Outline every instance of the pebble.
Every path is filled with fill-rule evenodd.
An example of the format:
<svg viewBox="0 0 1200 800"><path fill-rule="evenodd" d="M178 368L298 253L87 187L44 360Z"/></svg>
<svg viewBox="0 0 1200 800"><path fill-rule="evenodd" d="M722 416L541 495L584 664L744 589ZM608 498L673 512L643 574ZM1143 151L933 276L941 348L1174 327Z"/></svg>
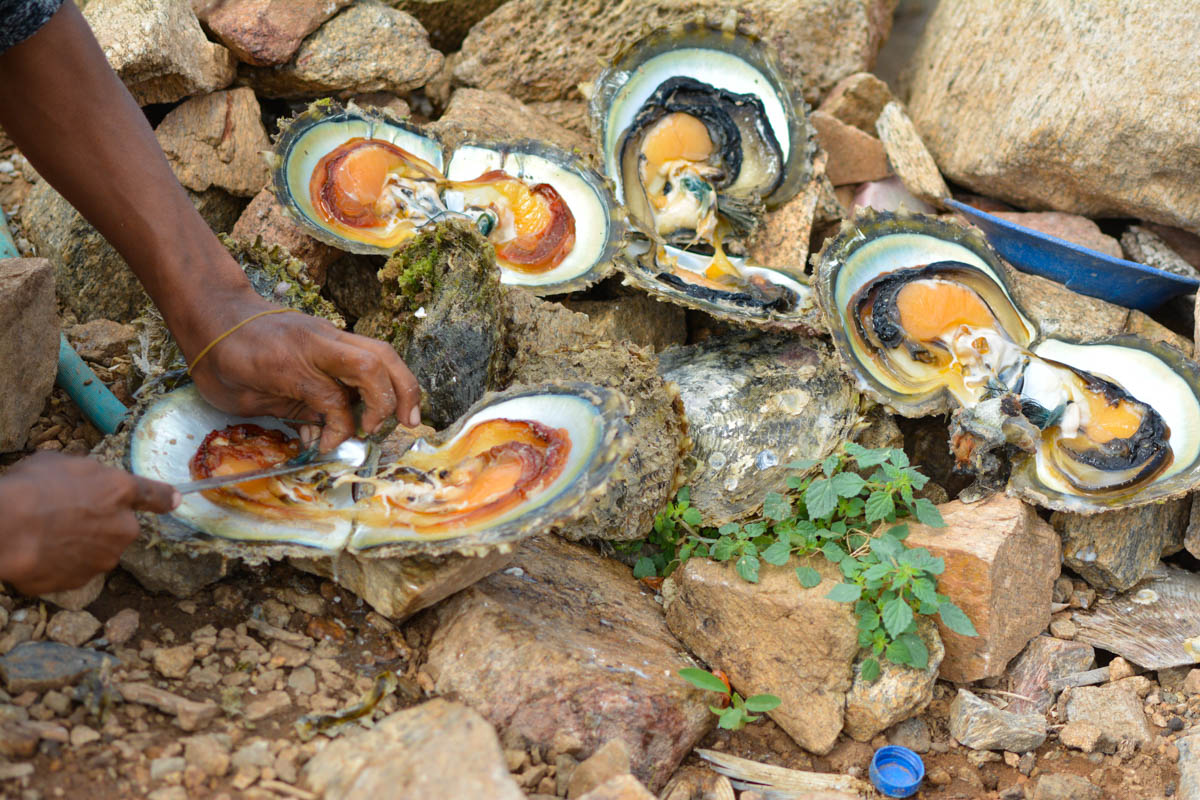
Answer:
<svg viewBox="0 0 1200 800"><path fill-rule="evenodd" d="M77 647L89 641L101 628L99 620L87 611L60 611L51 618L46 628L46 636L53 641Z"/></svg>
<svg viewBox="0 0 1200 800"><path fill-rule="evenodd" d="M888 742L893 745L906 747L917 753L922 754L929 752L931 745L931 737L928 725L923 719L914 717L894 725L887 733Z"/></svg>
<svg viewBox="0 0 1200 800"><path fill-rule="evenodd" d="M264 739L258 739L253 742L242 747L233 754L231 764L236 773L250 768L263 768L272 767L274 763L274 758L271 752L269 740Z"/></svg>
<svg viewBox="0 0 1200 800"><path fill-rule="evenodd" d="M1182 686L1182 690L1185 695L1196 695L1200 694L1200 667L1189 671L1184 679Z"/></svg>
<svg viewBox="0 0 1200 800"><path fill-rule="evenodd" d="M939 786L944 786L952 783L952 778L948 771L942 767L935 767L927 773L928 780L933 784Z"/></svg>
<svg viewBox="0 0 1200 800"><path fill-rule="evenodd" d="M66 716L70 712L72 705L72 701L65 695L58 691L50 690L43 697L42 702L45 706L59 716Z"/></svg>
<svg viewBox="0 0 1200 800"><path fill-rule="evenodd" d="M1111 683L1125 678L1134 676L1135 671L1132 665L1123 658L1118 656L1112 659L1108 666L1109 667L1108 680Z"/></svg>
<svg viewBox="0 0 1200 800"><path fill-rule="evenodd" d="M302 695L311 695L315 693L316 689L316 677L314 671L305 665L292 671L288 679L288 687L293 690Z"/></svg>
<svg viewBox="0 0 1200 800"><path fill-rule="evenodd" d="M155 759L150 762L150 775L151 779L156 781L165 779L170 775L177 773L182 773L186 767L186 763L183 757L176 756L172 757L162 757Z"/></svg>
<svg viewBox="0 0 1200 800"><path fill-rule="evenodd" d="M264 696L245 705L245 718L250 721L256 721L271 716L288 708L292 705L291 699L287 693L282 691L271 691Z"/></svg>
<svg viewBox="0 0 1200 800"><path fill-rule="evenodd" d="M71 730L70 739L71 746L77 748L98 740L101 738L101 734L92 728L85 725L78 725Z"/></svg>
<svg viewBox="0 0 1200 800"><path fill-rule="evenodd" d="M129 641L135 634L140 624L140 615L135 609L127 608L120 611L107 620L104 625L105 636L112 645L122 645Z"/></svg>
<svg viewBox="0 0 1200 800"><path fill-rule="evenodd" d="M174 647L157 649L153 655L153 666L163 677L174 679L181 679L186 676L195 659L195 652L192 644L185 644Z"/></svg>
<svg viewBox="0 0 1200 800"><path fill-rule="evenodd" d="M1050 623L1050 633L1057 638L1067 640L1073 640L1077 632L1077 627L1075 623L1068 619L1057 619Z"/></svg>
<svg viewBox="0 0 1200 800"><path fill-rule="evenodd" d="M229 735L208 734L191 737L184 742L185 746L184 756L189 766L194 766L201 770L205 775L213 777L221 777L228 771L231 763L230 749L231 745Z"/></svg>

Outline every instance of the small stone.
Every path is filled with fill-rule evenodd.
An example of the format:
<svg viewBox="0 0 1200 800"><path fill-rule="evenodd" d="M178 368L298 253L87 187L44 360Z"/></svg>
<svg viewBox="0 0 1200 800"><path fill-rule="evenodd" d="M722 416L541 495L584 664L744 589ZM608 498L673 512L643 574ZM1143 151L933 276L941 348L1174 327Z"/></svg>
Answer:
<svg viewBox="0 0 1200 800"><path fill-rule="evenodd" d="M1045 774L1038 779L1038 783L1033 795L1033 800L1100 800L1103 794L1101 790L1082 777L1070 774Z"/></svg>
<svg viewBox="0 0 1200 800"><path fill-rule="evenodd" d="M271 767L275 761L271 752L269 740L259 739L242 747L233 754L231 764L235 772L245 770L252 767L261 769Z"/></svg>
<svg viewBox="0 0 1200 800"><path fill-rule="evenodd" d="M227 0L218 4L201 18L215 36L242 62L257 66L270 66L283 64L289 61L305 38L352 0Z"/></svg>
<svg viewBox="0 0 1200 800"><path fill-rule="evenodd" d="M101 318L68 327L64 332L79 356L89 361L104 361L126 355L131 347L137 340L137 331L132 326L106 319Z"/></svg>
<svg viewBox="0 0 1200 800"><path fill-rule="evenodd" d="M245 705L245 718L251 721L256 721L278 713L290 707L292 702L288 694L283 691L271 691L264 696Z"/></svg>
<svg viewBox="0 0 1200 800"><path fill-rule="evenodd" d="M119 690L126 701L150 706L176 718L176 723L185 731L194 731L207 724L216 717L219 710L216 704L210 701L196 702L145 683L126 682L118 685Z"/></svg>
<svg viewBox="0 0 1200 800"><path fill-rule="evenodd" d="M91 614L85 611L60 611L51 618L46 629L47 638L53 641L77 647L90 640L101 628L100 622Z"/></svg>
<svg viewBox="0 0 1200 800"><path fill-rule="evenodd" d="M1122 683L1096 687L1083 687L1073 689L1067 702L1066 709L1069 722L1091 722L1101 731L1100 748L1111 753L1124 740L1131 740L1138 744L1148 744L1153 738L1137 693L1124 683L1137 679L1131 678Z"/></svg>
<svg viewBox="0 0 1200 800"><path fill-rule="evenodd" d="M1064 746L1080 750L1085 753L1092 753L1098 749L1104 736L1103 731L1095 724L1085 721L1069 722L1059 733L1059 738Z"/></svg>
<svg viewBox="0 0 1200 800"><path fill-rule="evenodd" d="M170 648L164 648L156 650L153 657L153 663L156 670L166 678L179 679L185 677L195 660L195 649L190 643Z"/></svg>
<svg viewBox="0 0 1200 800"><path fill-rule="evenodd" d="M126 608L109 618L104 625L105 638L114 646L122 645L129 641L136 632L140 624L140 615L135 609Z"/></svg>
<svg viewBox="0 0 1200 800"><path fill-rule="evenodd" d="M569 781L566 795L569 800L576 800L611 778L630 772L630 756L628 748L622 740L615 739L606 743L591 756L578 764Z"/></svg>
<svg viewBox="0 0 1200 800"><path fill-rule="evenodd" d="M1068 641L1045 635L1039 635L1033 639L1017 658L1007 667L1008 691L1019 697L1013 697L1006 710L1016 713L1045 713L1054 702L1055 694L1050 691L1050 681L1091 669L1094 664L1095 650L1085 642Z"/></svg>
<svg viewBox="0 0 1200 800"><path fill-rule="evenodd" d="M874 681L868 681L863 678L860 665L856 668L853 685L847 694L843 729L846 734L859 741L868 741L892 724L921 713L932 700L934 686L945 652L936 625L930 620L921 620L916 631L926 647L928 658L926 667L920 670L894 664L886 659L880 659L880 672Z"/></svg>
<svg viewBox="0 0 1200 800"><path fill-rule="evenodd" d="M1021 754L1017 767L1018 771L1025 776L1030 776L1036 764L1036 754L1032 751Z"/></svg>
<svg viewBox="0 0 1200 800"><path fill-rule="evenodd" d="M629 774L625 774L611 778L584 795L579 795L578 800L656 800L655 795L651 794L636 778Z"/></svg>
<svg viewBox="0 0 1200 800"><path fill-rule="evenodd" d="M894 725L887 733L889 744L906 747L920 754L929 752L931 744L931 737L928 724L922 719L917 716Z"/></svg>
<svg viewBox="0 0 1200 800"><path fill-rule="evenodd" d="M1200 668L1189 670L1183 681L1182 686L1183 693L1187 695L1195 695L1200 694Z"/></svg>
<svg viewBox="0 0 1200 800"><path fill-rule="evenodd" d="M966 746L975 749L1005 750L1020 753L1035 749L1046 740L1046 718L1036 715L1017 715L997 708L964 689L960 689L950 707L949 730L954 739Z"/></svg>
<svg viewBox="0 0 1200 800"><path fill-rule="evenodd" d="M831 115L845 123L873 136L876 130L876 122L884 107L895 98L885 82L869 72L858 72L839 81L822 101L818 110Z"/></svg>
<svg viewBox="0 0 1200 800"><path fill-rule="evenodd" d="M170 775L177 773L182 773L186 766L185 758L176 756L177 757L166 757L154 759L150 762L150 774L151 780L159 781L165 779Z"/></svg>
<svg viewBox="0 0 1200 800"><path fill-rule="evenodd" d="M92 742L98 741L101 737L100 733L92 728L85 725L78 725L71 729L70 736L70 742L72 747L78 748L83 746Z"/></svg>
<svg viewBox="0 0 1200 800"><path fill-rule="evenodd" d="M952 778L948 771L942 767L933 767L928 773L928 778L931 783L937 786L944 786L952 783Z"/></svg>
<svg viewBox="0 0 1200 800"><path fill-rule="evenodd" d="M819 143L828 155L826 172L834 187L884 179L892 174L882 142L877 138L820 110L811 113L809 119L816 131Z"/></svg>
<svg viewBox="0 0 1200 800"><path fill-rule="evenodd" d="M301 667L292 671L287 682L288 687L301 695L311 695L315 693L316 689L316 677L314 671L308 667Z"/></svg>
<svg viewBox="0 0 1200 800"><path fill-rule="evenodd" d="M176 176L183 185L197 192L217 187L237 196L252 197L265 187L270 179L270 171L261 153L270 149L271 144L262 122L261 110L253 91L245 86L189 99L169 112L155 130L155 134Z"/></svg>
<svg viewBox="0 0 1200 800"><path fill-rule="evenodd" d="M925 202L936 203L950 195L949 190L932 156L926 147L913 123L897 100L886 104L876 121L876 133L882 142L892 169L909 191Z"/></svg>
<svg viewBox="0 0 1200 800"><path fill-rule="evenodd" d="M1133 666L1122 657L1118 656L1111 660L1109 664L1108 682L1112 683L1127 677L1132 677L1135 673Z"/></svg>
<svg viewBox="0 0 1200 800"><path fill-rule="evenodd" d="M1070 620L1065 618L1060 618L1052 621L1049 627L1051 634L1057 638L1065 640L1073 640L1078 630L1076 624Z"/></svg>
<svg viewBox="0 0 1200 800"><path fill-rule="evenodd" d="M55 714L59 716L66 716L70 711L72 704L70 699L65 695L57 691L52 690L46 693L42 699L42 703Z"/></svg>
<svg viewBox="0 0 1200 800"><path fill-rule="evenodd" d="M73 589L50 593L40 596L40 598L61 608L72 611L79 611L94 602L103 590L106 577L105 572L94 576L82 586Z"/></svg>
<svg viewBox="0 0 1200 800"><path fill-rule="evenodd" d="M31 691L42 692L75 684L88 673L99 669L106 660L112 661L112 657L98 651L74 647L52 642L25 642L10 650L0 661L0 675L10 693L16 695Z"/></svg>

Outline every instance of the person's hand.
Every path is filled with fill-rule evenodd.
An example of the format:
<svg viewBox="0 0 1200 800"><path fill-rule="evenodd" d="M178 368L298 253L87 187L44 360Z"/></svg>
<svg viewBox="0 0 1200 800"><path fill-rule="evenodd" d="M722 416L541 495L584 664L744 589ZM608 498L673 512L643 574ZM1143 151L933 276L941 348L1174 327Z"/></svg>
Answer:
<svg viewBox="0 0 1200 800"><path fill-rule="evenodd" d="M348 387L356 389L365 406L361 423L366 432L373 432L393 413L401 424L414 426L420 423L420 389L415 378L392 348L385 342L340 331L326 321L299 312L267 315L249 322L215 345L194 367L191 374L202 395L217 408L242 416L268 415L323 424L319 448L326 452L357 432ZM255 314L277 307L247 289L225 299L213 300L215 336ZM210 339L191 343L190 352L197 353Z"/></svg>
<svg viewBox="0 0 1200 800"><path fill-rule="evenodd" d="M115 569L121 554L138 536L139 526L134 510L166 513L179 504L180 496L170 485L140 478L85 457L75 457L54 453L39 453L23 460L0 478L0 577L18 590L30 596L77 588L97 574Z"/></svg>

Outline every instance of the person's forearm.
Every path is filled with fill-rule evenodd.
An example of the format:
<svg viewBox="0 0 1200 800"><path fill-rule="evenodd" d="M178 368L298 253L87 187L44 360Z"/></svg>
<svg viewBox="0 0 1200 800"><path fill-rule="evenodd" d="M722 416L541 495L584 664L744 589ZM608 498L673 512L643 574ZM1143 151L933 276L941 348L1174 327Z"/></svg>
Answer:
<svg viewBox="0 0 1200 800"><path fill-rule="evenodd" d="M190 360L226 321L213 319L214 302L222 292L241 292L248 287L245 277L205 223L174 176L151 129L137 104L111 69L74 2L67 2L36 35L0 55L0 124L42 176L84 215L124 258L163 313Z"/></svg>

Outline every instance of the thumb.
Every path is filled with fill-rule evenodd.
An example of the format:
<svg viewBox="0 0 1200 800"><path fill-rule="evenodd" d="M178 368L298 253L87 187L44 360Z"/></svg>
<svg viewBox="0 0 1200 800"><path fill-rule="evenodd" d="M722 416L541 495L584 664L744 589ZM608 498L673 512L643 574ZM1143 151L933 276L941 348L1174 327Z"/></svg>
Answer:
<svg viewBox="0 0 1200 800"><path fill-rule="evenodd" d="M134 476L135 486L135 494L133 502L133 509L139 511L149 511L157 513L166 513L177 507L181 501L182 497L171 485L164 483Z"/></svg>

